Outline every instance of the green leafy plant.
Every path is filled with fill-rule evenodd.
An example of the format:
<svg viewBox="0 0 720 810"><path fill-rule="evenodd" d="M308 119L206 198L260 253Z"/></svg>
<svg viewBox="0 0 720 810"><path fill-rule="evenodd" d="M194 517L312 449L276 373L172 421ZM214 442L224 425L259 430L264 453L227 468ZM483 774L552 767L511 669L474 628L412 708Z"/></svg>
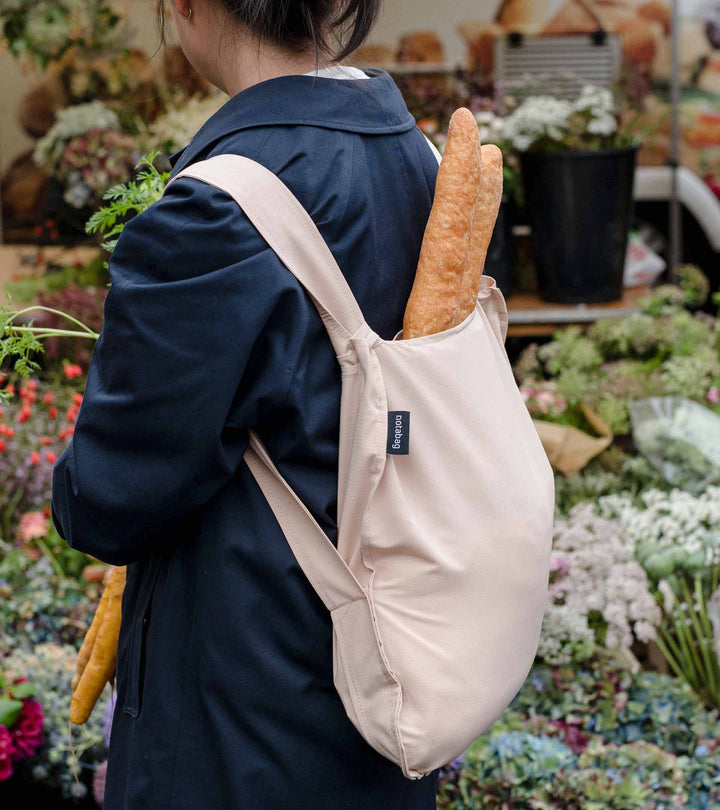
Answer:
<svg viewBox="0 0 720 810"><path fill-rule="evenodd" d="M111 254L121 233L128 220L141 213L161 197L170 173L159 171L154 164L159 152L155 151L143 156L136 167L147 166L146 170L139 172L135 180L113 186L103 194L103 199L109 201L108 205L102 207L91 216L86 225L86 233L104 233L106 240L101 246Z"/></svg>

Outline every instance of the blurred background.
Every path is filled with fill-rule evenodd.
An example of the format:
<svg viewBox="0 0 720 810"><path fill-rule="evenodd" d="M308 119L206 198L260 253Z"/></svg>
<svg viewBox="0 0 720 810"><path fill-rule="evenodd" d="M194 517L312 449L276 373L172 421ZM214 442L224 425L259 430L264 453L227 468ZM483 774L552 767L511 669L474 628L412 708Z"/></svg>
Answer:
<svg viewBox="0 0 720 810"><path fill-rule="evenodd" d="M442 771L437 806L449 810L580 810L707 809L720 807L720 150L720 0L387 0L373 35L346 63L390 72L422 131L442 154L451 115L461 105L473 111L482 142L498 144L504 159L504 194L484 269L505 293L509 322L506 346L519 389L555 471L557 512L547 607L535 663L525 683L499 721ZM102 327L110 255L124 224L158 199L169 176L168 156L183 147L228 98L197 75L172 41L159 49L154 0L0 0L0 750L0 807L16 802L48 810L101 807L115 693L107 686L87 724L69 729L70 686L80 646L110 572L109 567L69 548L54 529L50 511L52 467L72 437L95 341Z"/></svg>

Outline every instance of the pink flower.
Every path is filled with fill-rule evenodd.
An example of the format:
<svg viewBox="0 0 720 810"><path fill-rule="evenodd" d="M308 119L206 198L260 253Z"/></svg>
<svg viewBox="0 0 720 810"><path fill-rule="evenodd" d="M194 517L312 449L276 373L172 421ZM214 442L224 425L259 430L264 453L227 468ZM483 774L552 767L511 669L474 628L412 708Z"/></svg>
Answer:
<svg viewBox="0 0 720 810"><path fill-rule="evenodd" d="M550 566L550 570L558 573L561 575L565 575L570 572L571 565L566 556L560 553L553 552L551 555Z"/></svg>
<svg viewBox="0 0 720 810"><path fill-rule="evenodd" d="M12 762L11 758L14 753L14 748L12 736L5 726L0 725L0 782L7 780L12 774Z"/></svg>
<svg viewBox="0 0 720 810"><path fill-rule="evenodd" d="M554 402L555 398L553 394L549 391L538 391L536 397L539 408L542 413L548 413L550 407Z"/></svg>
<svg viewBox="0 0 720 810"><path fill-rule="evenodd" d="M708 401L713 404L717 404L720 399L720 392L717 386L712 386L709 390L706 396Z"/></svg>
<svg viewBox="0 0 720 810"><path fill-rule="evenodd" d="M19 529L19 538L23 543L27 543L36 538L44 538L47 534L48 530L47 525L47 519L41 511L25 512L20 518Z"/></svg>
<svg viewBox="0 0 720 810"><path fill-rule="evenodd" d="M15 748L14 759L24 759L33 755L43 742L42 734L43 720L42 708L36 700L24 700L23 708L19 717L11 731Z"/></svg>

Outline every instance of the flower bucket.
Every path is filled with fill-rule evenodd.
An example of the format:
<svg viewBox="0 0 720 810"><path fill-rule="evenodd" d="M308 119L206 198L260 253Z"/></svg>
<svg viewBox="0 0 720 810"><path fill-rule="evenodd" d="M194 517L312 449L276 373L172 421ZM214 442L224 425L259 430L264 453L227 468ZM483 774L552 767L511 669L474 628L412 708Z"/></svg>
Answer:
<svg viewBox="0 0 720 810"><path fill-rule="evenodd" d="M525 152L521 157L527 218L532 230L531 242L541 296L547 301L562 303L588 303L612 301L621 298L627 245L632 213L632 195L638 145L607 150L580 152Z"/></svg>
<svg viewBox="0 0 720 810"><path fill-rule="evenodd" d="M497 285L506 298L510 296L512 292L513 249L513 207L511 201L503 200L500 206L497 219L487 253L484 272L489 276L495 279Z"/></svg>

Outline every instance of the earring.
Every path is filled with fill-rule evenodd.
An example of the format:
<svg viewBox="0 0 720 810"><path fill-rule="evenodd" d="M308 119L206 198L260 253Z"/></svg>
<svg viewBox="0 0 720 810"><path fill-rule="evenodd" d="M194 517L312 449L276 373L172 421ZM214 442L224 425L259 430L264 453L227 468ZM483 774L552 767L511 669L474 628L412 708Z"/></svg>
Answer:
<svg viewBox="0 0 720 810"><path fill-rule="evenodd" d="M179 13L179 17L180 16L184 19L189 19L192 13L192 7L190 7L187 14L183 14Z"/></svg>

